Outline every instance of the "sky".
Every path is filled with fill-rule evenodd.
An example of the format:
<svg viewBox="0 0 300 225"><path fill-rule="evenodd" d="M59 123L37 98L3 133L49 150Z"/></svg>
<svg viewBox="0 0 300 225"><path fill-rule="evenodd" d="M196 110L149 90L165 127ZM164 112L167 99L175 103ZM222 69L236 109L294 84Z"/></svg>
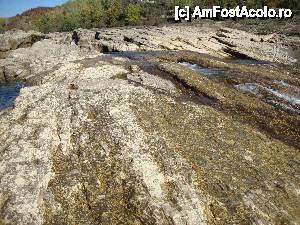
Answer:
<svg viewBox="0 0 300 225"><path fill-rule="evenodd" d="M14 16L17 14L19 14L31 8L34 8L40 6L54 6L59 5L67 1L68 0L0 0L0 17L9 17Z"/></svg>

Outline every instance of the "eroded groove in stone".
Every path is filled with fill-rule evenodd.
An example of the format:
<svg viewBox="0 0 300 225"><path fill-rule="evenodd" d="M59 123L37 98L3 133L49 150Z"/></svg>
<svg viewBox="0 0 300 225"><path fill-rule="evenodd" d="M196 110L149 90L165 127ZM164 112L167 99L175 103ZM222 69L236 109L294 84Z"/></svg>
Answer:
<svg viewBox="0 0 300 225"><path fill-rule="evenodd" d="M109 29L98 42L89 39L93 31L80 30L80 35L86 34L78 46L70 46L63 34L49 34L47 39L36 42L31 47L13 50L8 57L0 61L7 77L27 80L29 85L23 88L12 107L0 112L0 224L203 224L297 224L300 220L298 211L299 195L299 180L297 176L300 158L298 149L299 137L296 114L281 110L258 96L239 90L243 84L256 83L271 90L275 90L295 96L299 87L299 78L296 64L288 67L276 64L242 64L214 52L225 46L209 38L222 31L220 37L245 54L258 59L257 51L244 50L239 40L231 40L238 32L230 29L218 30L206 28L200 32L197 27L170 26L163 28L131 29L124 40L124 29ZM96 47L104 44L118 50L140 50L147 48L157 51L145 53L130 52L107 55L100 54ZM177 64L182 61L218 71L217 75L209 76ZM269 58L268 47L272 44L262 42L264 59ZM183 37L181 32L191 32L196 33L195 39ZM287 99L278 99L281 95L271 92L279 103L288 104ZM180 51L160 52L161 48L168 49L187 49L195 51ZM249 34L250 39L262 36ZM142 35L136 41L136 33ZM203 98L193 101L192 97ZM279 56L278 61L286 62ZM165 34L169 39L161 39Z"/></svg>

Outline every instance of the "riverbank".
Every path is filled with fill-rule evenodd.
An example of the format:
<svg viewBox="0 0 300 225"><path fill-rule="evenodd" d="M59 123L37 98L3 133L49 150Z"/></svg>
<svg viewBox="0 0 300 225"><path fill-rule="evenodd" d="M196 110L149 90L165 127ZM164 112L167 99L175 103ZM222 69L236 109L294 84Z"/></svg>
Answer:
<svg viewBox="0 0 300 225"><path fill-rule="evenodd" d="M70 45L71 33L55 33L46 35L35 32L25 33L14 31L1 36L1 51L7 54L0 61L0 83L5 84L22 80L26 82L13 106L0 112L0 221L4 224L230 224L298 224L299 182L297 175L299 168L299 98L300 77L298 61L290 55L288 47L277 40L277 35L259 35L225 27L196 25L182 26L100 29L100 40L94 40L95 31L79 29L79 46Z"/></svg>

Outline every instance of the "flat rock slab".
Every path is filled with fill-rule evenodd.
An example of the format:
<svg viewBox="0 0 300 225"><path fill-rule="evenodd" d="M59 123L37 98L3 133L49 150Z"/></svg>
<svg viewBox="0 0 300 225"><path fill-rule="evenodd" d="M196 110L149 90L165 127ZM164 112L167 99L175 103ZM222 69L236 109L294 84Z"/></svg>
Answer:
<svg viewBox="0 0 300 225"><path fill-rule="evenodd" d="M96 50L96 42L82 38L80 46L71 46L60 34L52 34L51 38L34 43L31 47L13 50L7 58L0 61L4 74L16 74L18 70L28 71L18 75L31 85L22 89L13 107L0 112L0 224L192 224L299 224L299 148L267 133L275 130L283 120L288 137L297 137L296 126L286 121L296 118L273 107L257 98L238 91L226 83L208 78L175 63L181 58L192 62L217 68L227 68L255 77L259 81L280 78L297 86L298 76L291 73L283 73L278 69L266 73L268 67L237 66L215 58L194 53L179 52L179 54L151 55L145 60L155 67L150 69L129 58L100 55ZM184 44L198 49L197 40L192 38L188 41L176 38L169 44L173 27L133 29L127 33L125 40L121 38L120 43L129 42L140 49L144 45L142 40L133 40L136 32L145 32L146 36L153 34L152 46L172 46ZM182 101L182 96L193 95L213 99L212 105L191 101ZM238 119L245 118L259 123L266 119L267 130ZM270 110L277 120L267 119L262 110ZM119 34L126 31L121 29L107 29L112 33ZM180 36L181 31L191 29L181 27L174 36ZM198 52L208 51L207 47L200 47ZM217 49L225 47L214 41ZM109 38L114 36L107 33L106 41L110 42ZM215 35L208 30L203 35ZM284 115L282 120L276 115ZM246 109L240 113L239 109Z"/></svg>

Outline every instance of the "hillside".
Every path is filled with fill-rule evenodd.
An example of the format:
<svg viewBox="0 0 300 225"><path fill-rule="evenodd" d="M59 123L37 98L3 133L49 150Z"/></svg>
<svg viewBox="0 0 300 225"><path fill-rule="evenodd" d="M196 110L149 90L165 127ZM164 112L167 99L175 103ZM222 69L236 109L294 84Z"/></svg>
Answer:
<svg viewBox="0 0 300 225"><path fill-rule="evenodd" d="M147 21L151 24L158 24L158 21L163 11L154 9L162 4L158 3L154 6L152 3L142 2L133 4L126 0L125 1L117 0L89 0L85 1L81 0L71 0L61 6L53 7L40 7L28 10L21 14L10 18L0 18L0 31L10 30L15 28L25 30L38 30L43 32L64 31L69 31L80 27L84 28L101 27L108 27L128 25L137 25L142 23L142 21ZM146 6L142 11L141 5ZM149 20L150 16L153 18Z"/></svg>
<svg viewBox="0 0 300 225"><path fill-rule="evenodd" d="M129 25L155 25L164 24L169 22L173 22L172 11L175 5L183 6L188 5L193 6L198 5L202 7L209 7L213 5L219 5L225 7L234 7L241 1L235 0L207 0L203 1L195 0L181 0L171 1L167 0L155 1L109 0L71 0L63 5L51 8L47 7L40 7L32 9L14 17L6 19L0 19L0 31L9 30L15 28L26 30L38 30L47 33L57 31L70 31L77 28L90 28L111 27ZM274 8L283 8L300 9L300 1L294 0L287 1L283 0L273 0L266 2L262 0L245 0L244 4L252 8L259 8L265 5Z"/></svg>
<svg viewBox="0 0 300 225"><path fill-rule="evenodd" d="M52 12L56 10L56 7L38 7L36 8L30 9L22 13L10 18L6 19L2 18L2 20L6 22L6 29L10 29L17 28L24 29L28 28L44 14Z"/></svg>

